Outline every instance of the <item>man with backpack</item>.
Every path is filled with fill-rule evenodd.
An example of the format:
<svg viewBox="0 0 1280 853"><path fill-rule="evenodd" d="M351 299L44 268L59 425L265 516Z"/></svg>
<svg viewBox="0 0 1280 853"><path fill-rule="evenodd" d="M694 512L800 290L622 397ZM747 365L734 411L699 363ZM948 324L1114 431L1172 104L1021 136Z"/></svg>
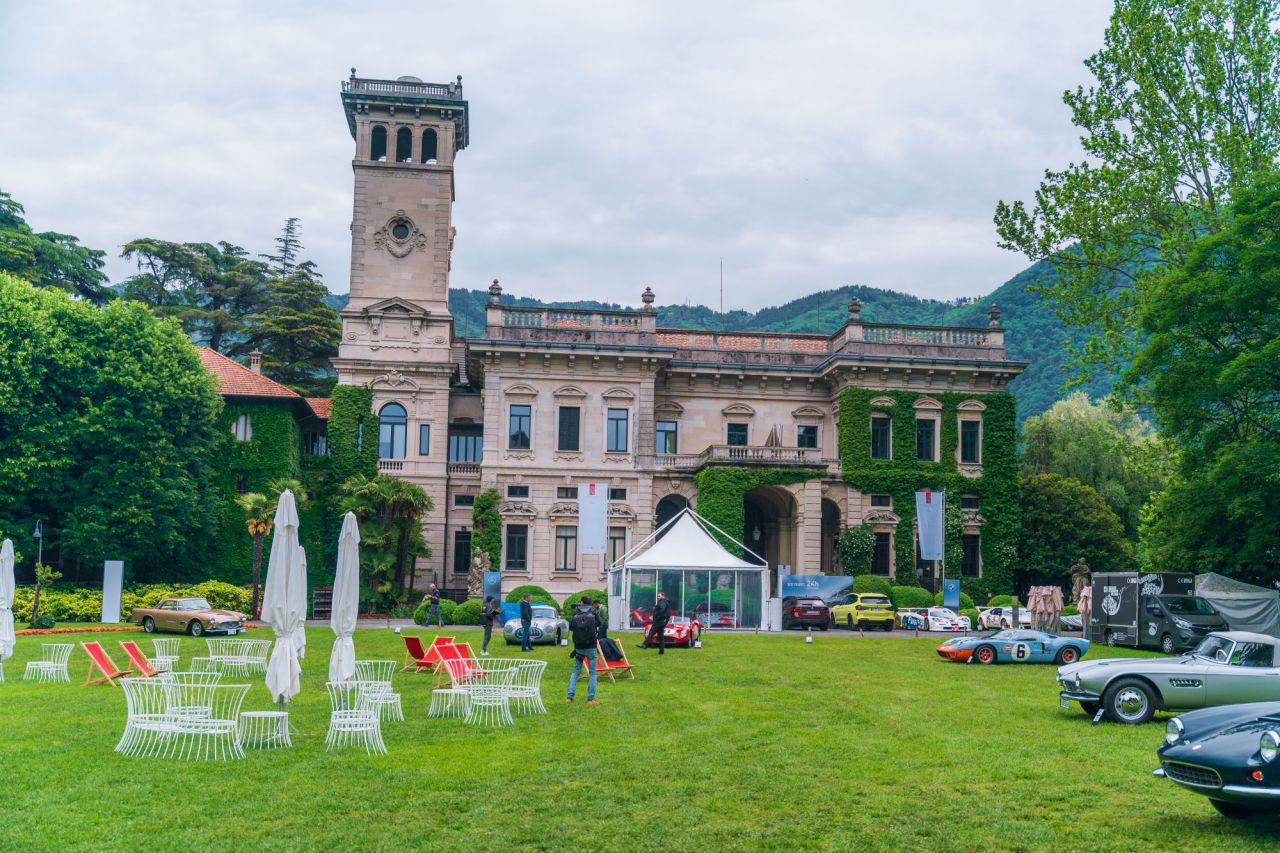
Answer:
<svg viewBox="0 0 1280 853"><path fill-rule="evenodd" d="M574 701L576 687L582 671L584 659L589 667L588 698L588 705L597 705L595 697L597 682L597 641L599 634L600 623L592 608L590 596L583 595L580 603L575 609L569 624L570 632L574 646L573 652L574 666L570 677L566 702L571 705Z"/></svg>
<svg viewBox="0 0 1280 853"><path fill-rule="evenodd" d="M670 617L670 604L666 599L664 592L660 591L657 594L657 599L652 613L650 629L639 647L647 649L656 642L658 646L660 655L665 654L665 629Z"/></svg>

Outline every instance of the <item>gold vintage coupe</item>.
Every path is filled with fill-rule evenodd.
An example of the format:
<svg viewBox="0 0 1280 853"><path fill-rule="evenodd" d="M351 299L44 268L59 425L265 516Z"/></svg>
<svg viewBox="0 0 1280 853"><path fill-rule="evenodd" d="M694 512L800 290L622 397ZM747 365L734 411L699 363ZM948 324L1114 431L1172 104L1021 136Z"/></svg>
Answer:
<svg viewBox="0 0 1280 853"><path fill-rule="evenodd" d="M246 616L238 612L212 608L205 598L168 598L160 601L154 608L134 608L129 621L141 625L148 634L160 631L187 633L195 637L211 634L235 635L244 631Z"/></svg>

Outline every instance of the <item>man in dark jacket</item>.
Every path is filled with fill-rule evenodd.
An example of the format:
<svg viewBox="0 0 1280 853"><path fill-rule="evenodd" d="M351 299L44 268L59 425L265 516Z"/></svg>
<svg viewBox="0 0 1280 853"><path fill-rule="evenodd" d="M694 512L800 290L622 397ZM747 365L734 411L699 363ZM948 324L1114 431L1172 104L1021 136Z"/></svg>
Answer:
<svg viewBox="0 0 1280 853"><path fill-rule="evenodd" d="M599 638L603 639L607 638L607 615L600 599L594 599L592 602L592 609L599 625Z"/></svg>
<svg viewBox="0 0 1280 853"><path fill-rule="evenodd" d="M482 611L483 638L481 656L488 656L487 648L495 622L499 621L502 613L501 608L493 596L488 596L485 600Z"/></svg>
<svg viewBox="0 0 1280 853"><path fill-rule="evenodd" d="M640 648L648 648L655 643L658 645L660 655L665 654L665 628L670 618L670 605L663 592L659 591L657 595L657 600L653 610L650 628Z"/></svg>
<svg viewBox="0 0 1280 853"><path fill-rule="evenodd" d="M574 660L574 666L570 677L566 701L571 705L574 701L576 688L585 660L589 668L588 705L596 704L595 695L597 683L598 641L600 624L597 614L592 609L590 596L583 595L579 604L574 610L570 623L570 633L573 639L574 649L572 656Z"/></svg>
<svg viewBox="0 0 1280 853"><path fill-rule="evenodd" d="M531 633L532 629L532 613L531 598L530 594L525 594L520 604L520 615L522 639L521 651L532 651Z"/></svg>

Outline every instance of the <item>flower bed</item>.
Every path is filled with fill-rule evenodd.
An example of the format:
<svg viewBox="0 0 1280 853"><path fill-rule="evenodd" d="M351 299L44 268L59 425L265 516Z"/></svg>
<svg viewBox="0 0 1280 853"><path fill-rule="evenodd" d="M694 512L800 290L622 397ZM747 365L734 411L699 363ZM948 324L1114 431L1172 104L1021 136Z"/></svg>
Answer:
<svg viewBox="0 0 1280 853"><path fill-rule="evenodd" d="M139 626L94 626L90 627L52 628L48 629L25 629L15 631L15 636L23 636L46 635L76 633L132 632L136 632L144 630Z"/></svg>

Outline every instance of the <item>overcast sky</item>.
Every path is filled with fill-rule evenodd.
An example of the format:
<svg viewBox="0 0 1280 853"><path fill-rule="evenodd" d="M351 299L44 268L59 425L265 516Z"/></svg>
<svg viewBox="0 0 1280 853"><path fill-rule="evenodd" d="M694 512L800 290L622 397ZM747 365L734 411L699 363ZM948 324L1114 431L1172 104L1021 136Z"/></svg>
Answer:
<svg viewBox="0 0 1280 853"><path fill-rule="evenodd" d="M354 65L362 76L447 82L461 73L471 112L471 144L457 160L453 286L477 288L498 276L509 293L552 299L595 298L634 304L646 284L665 302L718 302L718 263L724 257L726 307L754 310L821 289L859 283L943 299L988 292L1027 264L1022 257L997 249L991 214L998 199L1030 198L1044 169L1078 158L1078 144L1060 93L1089 79L1081 61L1100 46L1111 3L775 2L392 3L22 3L0 2L0 186L25 205L33 228L69 232L109 254L113 282L133 272L118 256L122 244L140 235L178 241L229 241L265 252L286 216L301 216L305 246L334 292L348 289L352 144L339 103L339 85Z"/></svg>

